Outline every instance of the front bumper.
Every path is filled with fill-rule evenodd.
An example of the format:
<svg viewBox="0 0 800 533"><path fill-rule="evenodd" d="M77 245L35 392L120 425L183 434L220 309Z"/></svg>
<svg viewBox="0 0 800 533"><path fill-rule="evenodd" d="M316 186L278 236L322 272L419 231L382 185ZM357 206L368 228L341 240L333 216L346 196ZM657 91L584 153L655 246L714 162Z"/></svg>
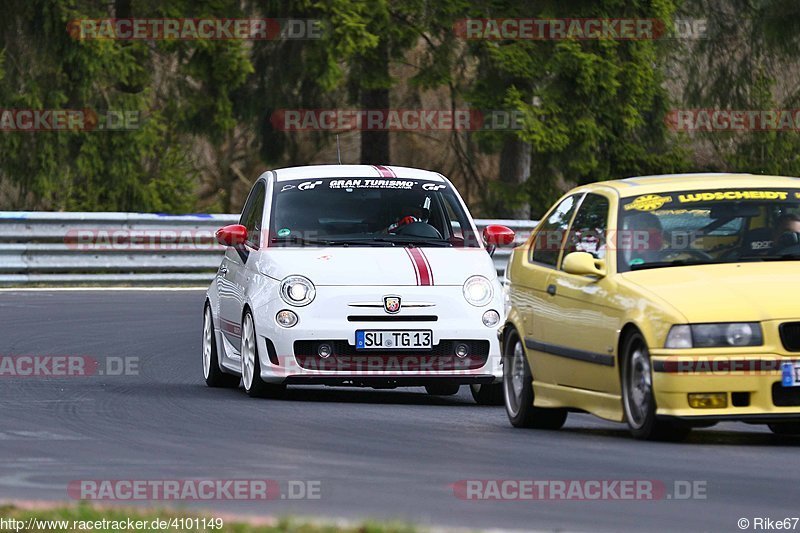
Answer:
<svg viewBox="0 0 800 533"><path fill-rule="evenodd" d="M503 315L502 296L498 289L491 304L483 307L472 306L464 300L461 286L410 286L378 287L318 286L316 299L306 307L290 307L278 296L254 310L259 347L262 380L274 383L293 383L416 386L442 380L460 383L499 383L502 379L502 361L496 327L486 327L481 320L485 311L492 309ZM355 349L355 330L432 330L434 348L429 351L360 351ZM405 307L396 315L389 315L378 305L386 295L397 295L410 304L425 304L418 307ZM276 314L283 309L293 310L299 318L297 325L291 328L279 327L275 321ZM332 357L320 358L316 350L320 343L330 344L334 348ZM464 358L456 357L454 348L459 342L470 346L470 353ZM364 307L371 302L376 307Z"/></svg>
<svg viewBox="0 0 800 533"><path fill-rule="evenodd" d="M781 353L777 351L761 353L728 351L705 349L688 353L684 350L653 350L651 354L653 386L658 416L688 420L712 422L730 420L758 423L800 421L800 387L782 387L782 363L800 361L800 354ZM727 399L727 408L697 408L689 405L689 395L693 393L723 393Z"/></svg>

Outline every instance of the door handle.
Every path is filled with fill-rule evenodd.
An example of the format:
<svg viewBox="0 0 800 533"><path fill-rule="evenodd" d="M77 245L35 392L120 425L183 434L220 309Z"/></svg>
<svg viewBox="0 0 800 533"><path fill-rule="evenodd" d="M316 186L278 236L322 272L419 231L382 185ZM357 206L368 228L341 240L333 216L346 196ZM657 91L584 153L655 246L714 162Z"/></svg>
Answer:
<svg viewBox="0 0 800 533"><path fill-rule="evenodd" d="M547 288L547 293L552 296L556 295L557 290L556 289L556 285L552 284L550 284Z"/></svg>

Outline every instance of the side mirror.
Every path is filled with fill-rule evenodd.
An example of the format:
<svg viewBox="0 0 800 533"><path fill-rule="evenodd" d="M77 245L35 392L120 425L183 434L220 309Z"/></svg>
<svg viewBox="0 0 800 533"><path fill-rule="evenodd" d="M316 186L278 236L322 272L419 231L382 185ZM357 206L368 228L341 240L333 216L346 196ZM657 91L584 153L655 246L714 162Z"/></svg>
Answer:
<svg viewBox="0 0 800 533"><path fill-rule="evenodd" d="M600 277L604 277L606 274L605 261L596 259L589 253L585 252L572 252L565 256L563 263L563 270L569 274L580 275L591 275Z"/></svg>
<svg viewBox="0 0 800 533"><path fill-rule="evenodd" d="M513 244L515 239L515 232L506 226L496 224L492 224L485 227L483 231L483 237L484 241L487 246L507 246Z"/></svg>
<svg viewBox="0 0 800 533"><path fill-rule="evenodd" d="M244 244L247 238L247 230L245 226L238 224L229 225L219 229L216 233L216 238L219 243L225 246L238 246Z"/></svg>

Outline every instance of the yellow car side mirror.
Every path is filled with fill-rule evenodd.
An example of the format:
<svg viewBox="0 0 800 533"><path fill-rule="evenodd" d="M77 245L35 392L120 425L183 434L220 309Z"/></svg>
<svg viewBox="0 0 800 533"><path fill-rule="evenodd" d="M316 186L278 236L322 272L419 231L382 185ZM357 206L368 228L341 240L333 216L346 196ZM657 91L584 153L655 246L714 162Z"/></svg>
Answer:
<svg viewBox="0 0 800 533"><path fill-rule="evenodd" d="M585 252L572 252L565 256L563 263L563 270L569 274L582 275L592 275L600 277L604 277L606 274L605 261L596 259L589 253Z"/></svg>

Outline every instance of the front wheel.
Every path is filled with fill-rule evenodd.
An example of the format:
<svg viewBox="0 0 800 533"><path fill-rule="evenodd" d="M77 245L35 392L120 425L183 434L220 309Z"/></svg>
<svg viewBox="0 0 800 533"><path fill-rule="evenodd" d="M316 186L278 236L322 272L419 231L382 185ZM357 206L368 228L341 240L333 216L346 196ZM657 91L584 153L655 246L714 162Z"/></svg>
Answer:
<svg viewBox="0 0 800 533"><path fill-rule="evenodd" d="M662 440L677 441L682 440L690 433L690 428L686 426L681 426L656 418L656 406L652 382L652 373L649 352L645 340L638 331L627 336L623 344L622 357L622 385L623 405L625 418L631 433L635 438L645 440Z"/></svg>
<svg viewBox="0 0 800 533"><path fill-rule="evenodd" d="M558 408L543 408L533 406L534 398L532 373L526 358L522 342L517 333L513 331L509 334L505 347L505 359L503 363L503 382L504 402L509 420L514 427L559 430L564 424L567 417L567 410Z"/></svg>
<svg viewBox="0 0 800 533"><path fill-rule="evenodd" d="M242 382L247 393L250 397L269 398L277 398L283 395L286 389L285 385L266 383L261 378L260 360L258 352L257 340L253 318L249 310L245 313L242 327L241 348L242 374Z"/></svg>
<svg viewBox="0 0 800 533"><path fill-rule="evenodd" d="M217 349L212 316L210 307L206 304L204 312L202 356L203 372L207 386L217 388L237 388L240 380L238 376L233 375L222 372L220 368Z"/></svg>

